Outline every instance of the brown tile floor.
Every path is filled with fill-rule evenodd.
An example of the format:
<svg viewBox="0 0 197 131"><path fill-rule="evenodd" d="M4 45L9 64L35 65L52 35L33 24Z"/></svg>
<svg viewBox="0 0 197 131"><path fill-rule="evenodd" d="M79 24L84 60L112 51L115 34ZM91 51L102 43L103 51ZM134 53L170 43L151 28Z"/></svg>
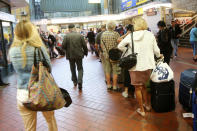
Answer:
<svg viewBox="0 0 197 131"><path fill-rule="evenodd" d="M124 131L192 131L192 120L189 118L185 119L181 116L183 111L176 97L176 110L172 112L166 113L158 113L152 112L147 114L147 115L144 119L136 113L137 104L135 99L126 99L121 96L121 93L111 92L106 92L106 86L104 80L104 76L101 65L98 61L94 56L89 55L88 57L84 59L84 87L82 93L78 92L78 89L74 88L70 79L70 73L68 61L64 58L53 61L53 74L55 79L59 86L67 89L70 93L73 100L73 104L68 108L64 108L56 111L55 115L57 119L58 127L60 131ZM19 113L16 108L16 76L15 75L8 77L8 81L12 84L8 87L0 89L0 131L23 131L23 123ZM177 96L180 73L184 70L190 68L197 68L197 66L191 59L192 52L191 49L181 48L179 50L179 55L176 59L171 61L171 66L175 73L176 89L176 96ZM47 127L46 123L41 113L38 113L38 117L37 126L38 131L46 131Z"/></svg>

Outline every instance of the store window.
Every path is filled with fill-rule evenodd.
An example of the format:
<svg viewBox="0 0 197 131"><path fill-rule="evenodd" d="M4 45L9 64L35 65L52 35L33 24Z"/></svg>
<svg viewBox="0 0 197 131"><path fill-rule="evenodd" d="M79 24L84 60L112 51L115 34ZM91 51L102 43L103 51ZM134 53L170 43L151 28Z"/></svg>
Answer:
<svg viewBox="0 0 197 131"><path fill-rule="evenodd" d="M11 24L10 22L2 22L3 31L4 41L5 52L7 52L5 54L7 55L5 56L8 57L8 52L11 45L13 41L12 31ZM8 62L8 65L10 63L9 59L7 58Z"/></svg>
<svg viewBox="0 0 197 131"><path fill-rule="evenodd" d="M4 3L5 2L0 2L0 10L1 12L10 13L10 9L9 5Z"/></svg>
<svg viewBox="0 0 197 131"><path fill-rule="evenodd" d="M2 49L4 48L2 48L3 42L2 38L3 39L2 35L3 35L1 31L1 25L0 27L0 66L4 66L4 62L3 51Z"/></svg>

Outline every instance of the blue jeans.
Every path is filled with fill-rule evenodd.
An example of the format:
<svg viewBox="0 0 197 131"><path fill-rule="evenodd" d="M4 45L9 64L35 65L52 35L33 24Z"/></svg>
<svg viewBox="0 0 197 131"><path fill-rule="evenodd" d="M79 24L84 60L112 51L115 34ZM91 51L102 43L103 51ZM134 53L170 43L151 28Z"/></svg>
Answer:
<svg viewBox="0 0 197 131"><path fill-rule="evenodd" d="M179 43L179 39L171 39L171 43L173 48L173 57L176 56L177 56L178 45Z"/></svg>
<svg viewBox="0 0 197 131"><path fill-rule="evenodd" d="M193 52L193 56L197 55L196 54L197 41L190 41L191 45L192 43Z"/></svg>

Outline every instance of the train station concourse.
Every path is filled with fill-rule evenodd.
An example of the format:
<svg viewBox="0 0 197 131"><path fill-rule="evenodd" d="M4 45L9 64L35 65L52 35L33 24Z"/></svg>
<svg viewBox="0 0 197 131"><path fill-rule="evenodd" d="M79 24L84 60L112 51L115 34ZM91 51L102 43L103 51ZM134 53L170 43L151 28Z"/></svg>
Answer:
<svg viewBox="0 0 197 131"><path fill-rule="evenodd" d="M0 0L0 131L118 131L197 131L197 7L197 0Z"/></svg>

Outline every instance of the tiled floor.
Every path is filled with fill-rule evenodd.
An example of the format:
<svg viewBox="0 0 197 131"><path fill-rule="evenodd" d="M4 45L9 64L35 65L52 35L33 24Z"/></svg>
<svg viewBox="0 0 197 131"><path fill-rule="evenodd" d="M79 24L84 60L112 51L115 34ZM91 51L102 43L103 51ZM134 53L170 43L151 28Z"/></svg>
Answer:
<svg viewBox="0 0 197 131"><path fill-rule="evenodd" d="M186 119L181 116L183 111L180 104L178 103L177 96L180 73L184 70L190 68L197 68L197 66L191 59L192 52L191 49L179 48L179 55L176 59L171 61L171 66L175 73L176 89L176 110L172 112L166 113L158 113L152 112L147 114L144 119L135 112L137 105L136 100L132 98L128 99L122 98L121 93L111 92L107 92L103 73L101 64L95 57L90 55L84 59L84 85L83 92L78 92L78 89L73 87L72 83L70 79L70 73L68 61L64 58L53 61L53 74L55 79L59 86L67 89L71 95L73 100L73 104L68 108L64 108L56 111L55 114L57 121L58 127L60 131L128 131L192 131L192 121L190 117ZM15 75L8 77L8 81L12 84L8 87L0 89L0 131L23 131L23 123L19 113L16 108L16 76ZM38 131L47 131L47 125L41 113L38 113L38 117L37 126Z"/></svg>

